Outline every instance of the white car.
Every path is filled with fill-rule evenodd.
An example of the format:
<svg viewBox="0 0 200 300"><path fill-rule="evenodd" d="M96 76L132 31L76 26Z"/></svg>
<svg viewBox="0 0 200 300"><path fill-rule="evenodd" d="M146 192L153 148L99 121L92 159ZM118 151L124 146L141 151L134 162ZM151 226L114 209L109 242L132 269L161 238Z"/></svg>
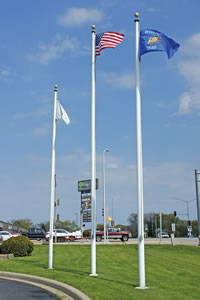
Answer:
<svg viewBox="0 0 200 300"><path fill-rule="evenodd" d="M162 232L162 238L169 238L169 234L166 232ZM158 234L158 238L160 238L161 234L159 232Z"/></svg>
<svg viewBox="0 0 200 300"><path fill-rule="evenodd" d="M82 237L81 231L79 230L80 231L76 231L71 233L71 237L75 239L81 239Z"/></svg>
<svg viewBox="0 0 200 300"><path fill-rule="evenodd" d="M14 236L10 233L11 232L6 231L0 231L0 241L4 241L9 239L10 238Z"/></svg>
<svg viewBox="0 0 200 300"><path fill-rule="evenodd" d="M63 229L54 229L53 232L53 238L55 242L55 235L56 237L58 242L65 242L72 234L69 232ZM45 235L45 238L48 242L49 238L49 233L48 231Z"/></svg>

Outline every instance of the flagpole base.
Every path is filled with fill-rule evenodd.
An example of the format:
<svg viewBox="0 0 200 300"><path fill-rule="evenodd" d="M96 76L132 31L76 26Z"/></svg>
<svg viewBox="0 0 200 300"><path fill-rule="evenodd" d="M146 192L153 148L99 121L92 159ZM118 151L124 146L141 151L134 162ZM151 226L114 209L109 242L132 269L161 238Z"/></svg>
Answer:
<svg viewBox="0 0 200 300"><path fill-rule="evenodd" d="M98 277L98 274L89 274L90 277Z"/></svg>
<svg viewBox="0 0 200 300"><path fill-rule="evenodd" d="M144 287L136 287L136 289L138 289L145 290L143 289L148 289L150 288L146 286Z"/></svg>

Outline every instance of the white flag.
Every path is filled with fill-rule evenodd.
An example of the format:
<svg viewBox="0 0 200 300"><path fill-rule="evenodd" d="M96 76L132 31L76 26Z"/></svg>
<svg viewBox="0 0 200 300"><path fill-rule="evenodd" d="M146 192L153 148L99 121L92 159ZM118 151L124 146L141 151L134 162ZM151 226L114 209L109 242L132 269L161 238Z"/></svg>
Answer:
<svg viewBox="0 0 200 300"><path fill-rule="evenodd" d="M64 121L67 125L70 123L70 120L66 112L58 100L57 98L56 109L56 119L60 119Z"/></svg>

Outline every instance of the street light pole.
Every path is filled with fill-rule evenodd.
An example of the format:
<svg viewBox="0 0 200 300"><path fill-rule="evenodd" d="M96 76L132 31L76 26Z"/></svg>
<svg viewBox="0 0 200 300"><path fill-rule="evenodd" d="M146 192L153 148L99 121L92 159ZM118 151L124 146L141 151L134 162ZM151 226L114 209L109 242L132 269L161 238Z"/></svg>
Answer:
<svg viewBox="0 0 200 300"><path fill-rule="evenodd" d="M78 215L79 214L75 213L76 220L76 224L78 227Z"/></svg>
<svg viewBox="0 0 200 300"><path fill-rule="evenodd" d="M106 227L107 221L106 223L107 214L106 199L105 184L106 186L105 179L105 160L104 156L105 152L110 152L110 150L109 149L105 149L103 152L102 157L103 173L103 197L104 213L104 243L105 245L108 241L107 240Z"/></svg>
<svg viewBox="0 0 200 300"><path fill-rule="evenodd" d="M193 200L187 200L173 197L173 199L185 202L187 205L187 214L184 215L187 215L188 222L190 218L189 217L189 202L196 201L192 199Z"/></svg>
<svg viewBox="0 0 200 300"><path fill-rule="evenodd" d="M160 211L160 245L162 242L162 214Z"/></svg>

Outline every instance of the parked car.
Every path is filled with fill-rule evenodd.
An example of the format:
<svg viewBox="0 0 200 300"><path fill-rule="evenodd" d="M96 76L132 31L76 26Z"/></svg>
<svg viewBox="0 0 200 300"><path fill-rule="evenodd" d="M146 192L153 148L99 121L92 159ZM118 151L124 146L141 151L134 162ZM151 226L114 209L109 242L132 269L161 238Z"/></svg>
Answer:
<svg viewBox="0 0 200 300"><path fill-rule="evenodd" d="M0 231L0 240L3 241L7 240L12 237L14 236L9 232L7 231Z"/></svg>
<svg viewBox="0 0 200 300"><path fill-rule="evenodd" d="M15 237L16 237L22 234L19 233L17 232L11 232L11 234Z"/></svg>
<svg viewBox="0 0 200 300"><path fill-rule="evenodd" d="M70 238L71 239L75 239L73 240L77 239L81 239L82 238L82 234L80 230L77 231L73 232L72 231Z"/></svg>
<svg viewBox="0 0 200 300"><path fill-rule="evenodd" d="M162 238L169 238L169 234L166 232L162 232ZM158 238L160 238L161 234L159 232L158 234Z"/></svg>
<svg viewBox="0 0 200 300"><path fill-rule="evenodd" d="M112 227L108 229L108 238L111 239L121 239L121 241L126 242L124 241L128 241L129 237L131 237L131 232L127 231L123 231L119 228L114 228ZM96 241L99 242L104 238L104 232L102 231L96 231Z"/></svg>
<svg viewBox="0 0 200 300"><path fill-rule="evenodd" d="M55 242L55 234L57 238L58 243L59 242L64 242L68 239L69 239L72 234L72 233L69 232L63 229L54 229L53 232L53 239ZM49 239L49 233L48 231L45 235L45 238L47 242Z"/></svg>
<svg viewBox="0 0 200 300"><path fill-rule="evenodd" d="M21 234L28 237L30 239L34 240L38 240L45 239L45 232L39 228L30 228L28 232L22 232Z"/></svg>
<svg viewBox="0 0 200 300"><path fill-rule="evenodd" d="M190 235L186 235L183 237L188 238L194 238L196 237L192 234Z"/></svg>

